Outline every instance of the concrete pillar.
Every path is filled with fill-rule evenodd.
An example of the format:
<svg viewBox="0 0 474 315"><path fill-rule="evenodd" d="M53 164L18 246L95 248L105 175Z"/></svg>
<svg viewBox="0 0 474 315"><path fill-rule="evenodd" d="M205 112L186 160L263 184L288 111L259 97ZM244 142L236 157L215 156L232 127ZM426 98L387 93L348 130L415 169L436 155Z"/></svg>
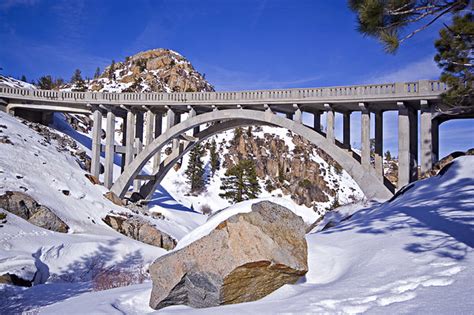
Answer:
<svg viewBox="0 0 474 315"><path fill-rule="evenodd" d="M195 109L190 106L187 108L189 109L188 116L190 118L195 117L197 113L196 113ZM192 135L194 136L199 133L200 129L200 127L198 126L196 127L194 127L193 130Z"/></svg>
<svg viewBox="0 0 474 315"><path fill-rule="evenodd" d="M410 135L410 182L414 181L418 179L418 110L413 108L409 108L408 113L409 113Z"/></svg>
<svg viewBox="0 0 474 315"><path fill-rule="evenodd" d="M155 139L161 135L162 133L162 121L163 117L162 113L158 113L156 114L155 115L155 121L154 125L155 125L154 133L154 137ZM161 150L155 154L155 155L153 159L153 171L157 170L161 162Z"/></svg>
<svg viewBox="0 0 474 315"><path fill-rule="evenodd" d="M313 129L316 131L321 131L321 115L320 111L315 111L313 114L314 118L313 119Z"/></svg>
<svg viewBox="0 0 474 315"><path fill-rule="evenodd" d="M175 113L172 108L168 107L167 116L167 129L169 129L178 123L179 123L180 118L180 114ZM172 142L172 148L173 150L177 149L179 144L179 140L177 139L173 139Z"/></svg>
<svg viewBox="0 0 474 315"><path fill-rule="evenodd" d="M326 114L327 124L326 137L330 142L335 143L334 127L335 123L335 114L333 109L331 105L329 104L324 104L325 107L327 111Z"/></svg>
<svg viewBox="0 0 474 315"><path fill-rule="evenodd" d="M136 150L136 153L139 154L142 150L142 141L137 136L134 141L134 146ZM141 187L141 181L139 180L134 180L133 185L133 191L135 192L139 192Z"/></svg>
<svg viewBox="0 0 474 315"><path fill-rule="evenodd" d="M376 111L375 114L375 139L374 160L376 173L379 178L383 181L384 172L383 167L383 111Z"/></svg>
<svg viewBox="0 0 474 315"><path fill-rule="evenodd" d="M398 108L398 158L398 190L410 182L410 121L407 106L402 102L397 102Z"/></svg>
<svg viewBox="0 0 474 315"><path fill-rule="evenodd" d="M363 103L359 103L359 107L361 108L361 164L367 169L371 168L370 161L371 163L370 148L370 113L367 104Z"/></svg>
<svg viewBox="0 0 474 315"><path fill-rule="evenodd" d="M126 117L122 117L122 122L121 126L122 134L121 145L124 147L126 147L127 139L127 128ZM121 173L123 173L125 166L126 166L125 161L125 153L121 154Z"/></svg>
<svg viewBox="0 0 474 315"><path fill-rule="evenodd" d="M351 147L350 143L351 139L350 134L350 120L351 112L344 112L343 115L343 144L346 149L350 149Z"/></svg>
<svg viewBox="0 0 474 315"><path fill-rule="evenodd" d="M146 119L145 140L146 145L150 144L154 139L154 132L155 116L155 112L154 114L151 110L147 110L146 115L145 113Z"/></svg>
<svg viewBox="0 0 474 315"><path fill-rule="evenodd" d="M105 164L104 183L105 187L109 189L113 186L113 176L114 158L115 150L114 152L115 138L115 115L110 109L107 113L106 134L105 157Z"/></svg>
<svg viewBox="0 0 474 315"><path fill-rule="evenodd" d="M433 163L435 163L439 161L439 121L435 119L433 119L431 123L432 143L432 151Z"/></svg>
<svg viewBox="0 0 474 315"><path fill-rule="evenodd" d="M421 164L421 173L424 173L432 169L433 164L433 144L432 121L432 112L427 100L421 100L420 104L421 106L420 128L420 132Z"/></svg>
<svg viewBox="0 0 474 315"><path fill-rule="evenodd" d="M92 148L91 165L91 169L90 171L93 176L99 178L100 172L100 166L101 146L101 142L102 120L102 113L97 106L93 111L93 117L92 140Z"/></svg>
<svg viewBox="0 0 474 315"><path fill-rule="evenodd" d="M297 104L293 104L294 109L295 107L295 112L293 116L293 119L295 122L302 123L302 112Z"/></svg>
<svg viewBox="0 0 474 315"><path fill-rule="evenodd" d="M144 125L144 113L142 112L138 112L136 113L135 128L135 138L138 138L143 144Z"/></svg>
<svg viewBox="0 0 474 315"><path fill-rule="evenodd" d="M125 164L126 166L130 164L134 157L134 147L135 131L135 127L136 115L130 108L127 112L126 125L126 135L125 156Z"/></svg>

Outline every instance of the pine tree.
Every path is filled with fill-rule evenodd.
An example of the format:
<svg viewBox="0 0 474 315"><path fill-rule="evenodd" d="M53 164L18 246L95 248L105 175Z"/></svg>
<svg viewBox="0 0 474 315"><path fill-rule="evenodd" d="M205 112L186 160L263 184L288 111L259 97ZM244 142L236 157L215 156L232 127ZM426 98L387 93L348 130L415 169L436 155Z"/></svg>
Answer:
<svg viewBox="0 0 474 315"><path fill-rule="evenodd" d="M388 149L385 153L385 160L390 161L392 160L391 153Z"/></svg>
<svg viewBox="0 0 474 315"><path fill-rule="evenodd" d="M210 160L211 172L211 176L214 176L215 172L220 169L220 161L219 156L217 152L217 146L215 141L214 138L211 142L210 149L209 148L210 154Z"/></svg>
<svg viewBox="0 0 474 315"><path fill-rule="evenodd" d="M71 83L75 85L75 86L72 90L72 91L85 92L87 89L85 82L82 77L81 71L80 69L76 69L71 79Z"/></svg>
<svg viewBox="0 0 474 315"><path fill-rule="evenodd" d="M22 75L20 79L21 81L26 82L27 82L27 79L25 75Z"/></svg>
<svg viewBox="0 0 474 315"><path fill-rule="evenodd" d="M220 196L233 202L240 202L246 200L257 198L261 191L255 168L255 164L253 160L240 160L237 164L228 169L225 174L226 177L223 179L221 188L225 192L220 194Z"/></svg>
<svg viewBox="0 0 474 315"><path fill-rule="evenodd" d="M112 62L108 70L108 76L109 80L115 80L115 60L112 60Z"/></svg>
<svg viewBox="0 0 474 315"><path fill-rule="evenodd" d="M434 59L442 69L441 81L445 82L450 88L443 96L443 102L451 107L473 107L474 91L473 85L474 81L474 15L470 13L463 16L455 16L451 25L440 30L440 38L434 43L438 51Z"/></svg>
<svg viewBox="0 0 474 315"><path fill-rule="evenodd" d="M98 79L100 76L100 69L101 68L97 67L94 74L94 79Z"/></svg>
<svg viewBox="0 0 474 315"><path fill-rule="evenodd" d="M53 80L51 76L52 75L46 75L44 76L43 76L38 79L37 86L41 89L45 90L49 90L53 89Z"/></svg>
<svg viewBox="0 0 474 315"><path fill-rule="evenodd" d="M191 187L189 192L195 194L201 192L204 188L205 184L204 177L204 164L202 160L202 157L204 153L204 149L200 145L196 145L194 149L190 153L188 164L185 174Z"/></svg>

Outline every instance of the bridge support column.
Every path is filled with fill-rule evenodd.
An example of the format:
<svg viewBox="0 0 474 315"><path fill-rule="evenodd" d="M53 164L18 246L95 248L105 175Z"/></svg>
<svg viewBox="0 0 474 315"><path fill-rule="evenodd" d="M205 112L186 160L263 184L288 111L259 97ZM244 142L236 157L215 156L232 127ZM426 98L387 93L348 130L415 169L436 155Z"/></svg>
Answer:
<svg viewBox="0 0 474 315"><path fill-rule="evenodd" d="M115 151L114 153L115 137L115 114L109 109L107 113L106 134L105 157L105 164L104 183L105 187L109 189L113 186L113 177L114 157Z"/></svg>
<svg viewBox="0 0 474 315"><path fill-rule="evenodd" d="M99 178L100 172L100 166L101 146L101 142L102 120L102 114L99 108L95 107L93 111L92 143L91 167L90 171L93 176Z"/></svg>
<svg viewBox="0 0 474 315"><path fill-rule="evenodd" d="M125 164L126 166L130 164L134 157L134 150L135 128L136 114L130 109L129 108L127 112L126 125L126 134L125 155Z"/></svg>
<svg viewBox="0 0 474 315"><path fill-rule="evenodd" d="M189 110L188 117L191 118L195 116L196 116L196 112L190 105L188 108ZM193 129L192 135L194 136L199 133L200 129L200 127L198 126L194 128Z"/></svg>
<svg viewBox="0 0 474 315"><path fill-rule="evenodd" d="M383 181L384 172L383 165L383 111L376 111L375 114L375 141L374 156L375 168L377 176Z"/></svg>
<svg viewBox="0 0 474 315"><path fill-rule="evenodd" d="M179 123L180 119L180 114L178 114L169 107L168 106L167 117L167 129L169 129L178 123ZM173 151L178 148L179 142L179 140L177 139L173 139L172 142L172 147Z"/></svg>
<svg viewBox="0 0 474 315"><path fill-rule="evenodd" d="M163 116L161 112L155 114L155 119L154 126L155 124L154 134L154 138L155 138L159 137L162 133L162 124ZM154 171L158 169L161 162L161 149L160 151L156 153L153 159L153 169Z"/></svg>
<svg viewBox="0 0 474 315"><path fill-rule="evenodd" d="M420 121L421 125L420 127L421 131L420 135L421 139L420 143L421 151L421 172L422 174L428 171L432 168L434 160L433 130L432 121L432 112L427 100L421 100L420 104L421 106Z"/></svg>
<svg viewBox="0 0 474 315"><path fill-rule="evenodd" d="M399 158L398 185L399 189L406 185L417 178L417 111L408 107L402 102L396 102L399 108L398 141L398 160Z"/></svg>
<svg viewBox="0 0 474 315"><path fill-rule="evenodd" d="M370 148L370 113L367 104L363 103L359 103L359 107L361 108L361 164L367 169L371 168L370 161L371 163Z"/></svg>
<svg viewBox="0 0 474 315"><path fill-rule="evenodd" d="M435 119L433 119L431 123L432 144L432 149L433 163L435 163L439 161L439 121Z"/></svg>
<svg viewBox="0 0 474 315"><path fill-rule="evenodd" d="M144 130L144 113L142 112L138 112L134 115L136 115L135 123L135 127L134 150L134 159L142 149ZM139 180L135 180L134 183L134 192L138 192L141 186L141 181Z"/></svg>
<svg viewBox="0 0 474 315"><path fill-rule="evenodd" d="M155 117L155 113L148 109L146 113L145 114L146 127L145 132L145 142L146 144L150 144L154 139L154 131Z"/></svg>
<svg viewBox="0 0 474 315"><path fill-rule="evenodd" d="M313 129L318 132L322 131L321 130L321 113L320 111L317 111L313 112Z"/></svg>
<svg viewBox="0 0 474 315"><path fill-rule="evenodd" d="M302 112L297 104L293 104L293 106L296 110L293 116L293 119L295 122L302 123Z"/></svg>
<svg viewBox="0 0 474 315"><path fill-rule="evenodd" d="M343 144L346 149L350 149L351 148L350 139L350 122L351 112L349 111L343 113Z"/></svg>
<svg viewBox="0 0 474 315"><path fill-rule="evenodd" d="M335 143L334 126L335 119L334 115L335 115L334 111L331 105L329 104L324 104L324 105L327 110L326 114L327 124L326 137L331 143Z"/></svg>

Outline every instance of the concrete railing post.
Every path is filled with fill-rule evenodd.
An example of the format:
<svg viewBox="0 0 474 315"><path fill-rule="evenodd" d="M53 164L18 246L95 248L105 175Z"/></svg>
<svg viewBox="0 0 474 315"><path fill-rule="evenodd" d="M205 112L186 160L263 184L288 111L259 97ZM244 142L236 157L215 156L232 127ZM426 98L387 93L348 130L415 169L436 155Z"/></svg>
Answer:
<svg viewBox="0 0 474 315"><path fill-rule="evenodd" d="M99 178L100 172L100 167L101 145L102 121L102 114L99 107L94 107L92 116L93 116L92 140L92 148L91 167L90 171L93 176Z"/></svg>
<svg viewBox="0 0 474 315"><path fill-rule="evenodd" d="M376 173L379 178L383 181L384 172L383 165L383 111L375 111L375 136L374 161Z"/></svg>
<svg viewBox="0 0 474 315"><path fill-rule="evenodd" d="M350 143L351 139L350 134L351 134L350 127L351 123L350 122L351 112L349 111L343 113L343 142L344 148L349 149L351 148L351 144Z"/></svg>
<svg viewBox="0 0 474 315"><path fill-rule="evenodd" d="M361 164L367 169L369 169L371 160L370 153L370 114L368 106L366 103L359 103L359 107L361 108Z"/></svg>
<svg viewBox="0 0 474 315"><path fill-rule="evenodd" d="M105 164L104 183L105 187L109 189L113 186L113 177L114 157L115 153L114 149L115 141L115 114L109 108L107 113L106 134L105 157Z"/></svg>
<svg viewBox="0 0 474 315"><path fill-rule="evenodd" d="M324 104L324 106L326 110L326 122L327 120L326 127L326 137L331 143L335 143L335 137L334 132L335 124L335 114L331 104Z"/></svg>

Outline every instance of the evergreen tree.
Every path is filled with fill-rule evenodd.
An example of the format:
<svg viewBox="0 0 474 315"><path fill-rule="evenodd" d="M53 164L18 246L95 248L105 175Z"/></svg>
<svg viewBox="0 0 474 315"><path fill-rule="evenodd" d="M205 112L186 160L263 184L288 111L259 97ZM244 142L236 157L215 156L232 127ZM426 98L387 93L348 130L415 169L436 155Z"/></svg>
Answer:
<svg viewBox="0 0 474 315"><path fill-rule="evenodd" d="M204 149L200 145L196 145L194 149L190 153L188 165L185 174L191 187L190 192L194 194L201 192L204 188L205 184L204 177L204 164L202 160L202 157L204 153Z"/></svg>
<svg viewBox="0 0 474 315"><path fill-rule="evenodd" d="M100 69L101 68L97 67L94 74L94 79L98 79L100 76Z"/></svg>
<svg viewBox="0 0 474 315"><path fill-rule="evenodd" d="M385 152L385 160L390 161L392 160L391 152L388 150Z"/></svg>
<svg viewBox="0 0 474 315"><path fill-rule="evenodd" d="M243 131L241 127L239 127L234 129L234 136L232 140L231 139L231 144L235 145L238 144L239 140L243 133Z"/></svg>
<svg viewBox="0 0 474 315"><path fill-rule="evenodd" d="M27 82L27 79L25 75L22 75L20 79L21 81L26 82Z"/></svg>
<svg viewBox="0 0 474 315"><path fill-rule="evenodd" d="M39 78L36 84L39 88L45 90L49 90L53 89L53 80L51 76L52 75L46 75Z"/></svg>
<svg viewBox="0 0 474 315"><path fill-rule="evenodd" d="M383 43L387 52L394 53L402 42L412 37L419 32L427 28L437 20L443 16L449 14L456 14L468 8L470 0L386 0L382 1L378 0L348 0L349 6L357 15L358 27L358 31L365 35L374 37ZM409 25L414 25L416 29L410 29L407 33L405 31Z"/></svg>
<svg viewBox="0 0 474 315"><path fill-rule="evenodd" d="M79 81L83 81L83 80L82 76L81 71L80 69L76 69L74 72L73 76L71 77L71 81L69 81L73 84L75 84L79 82Z"/></svg>
<svg viewBox="0 0 474 315"><path fill-rule="evenodd" d="M115 80L115 60L112 60L112 62L108 70L108 76L109 80Z"/></svg>
<svg viewBox="0 0 474 315"><path fill-rule="evenodd" d="M71 79L71 83L75 85L75 86L72 90L72 91L85 92L87 89L85 82L82 77L82 75L80 69L76 69Z"/></svg>
<svg viewBox="0 0 474 315"><path fill-rule="evenodd" d="M217 148L215 140L214 139L211 141L210 150L209 148L210 154L210 162L211 170L211 174L213 177L215 173L220 167L220 161L219 156L217 152Z"/></svg>
<svg viewBox="0 0 474 315"><path fill-rule="evenodd" d="M434 59L443 70L440 80L449 86L449 90L442 95L444 105L448 106L453 113L460 112L474 113L474 108L472 104L474 97L474 56L473 52L474 42L474 22L472 12L473 2L468 0L349 0L349 7L357 14L358 24L358 29L362 34L374 37L383 43L387 52L394 53L402 42L412 37L419 32L426 29L443 16L449 15L453 18L450 26L446 25L440 32L440 38L434 43L438 52ZM446 110L438 108L439 112Z"/></svg>
<svg viewBox="0 0 474 315"><path fill-rule="evenodd" d="M443 95L443 102L451 107L473 107L474 91L473 85L474 81L474 18L473 14L469 13L463 16L455 16L451 25L440 30L440 38L434 43L438 51L434 59L442 69L441 81L445 82L450 88L448 92Z"/></svg>
<svg viewBox="0 0 474 315"><path fill-rule="evenodd" d="M223 179L221 188L225 192L220 194L220 196L233 202L240 202L246 200L257 198L257 197L261 191L256 173L254 161L252 160L240 160L237 164L228 169L225 174L226 177Z"/></svg>

